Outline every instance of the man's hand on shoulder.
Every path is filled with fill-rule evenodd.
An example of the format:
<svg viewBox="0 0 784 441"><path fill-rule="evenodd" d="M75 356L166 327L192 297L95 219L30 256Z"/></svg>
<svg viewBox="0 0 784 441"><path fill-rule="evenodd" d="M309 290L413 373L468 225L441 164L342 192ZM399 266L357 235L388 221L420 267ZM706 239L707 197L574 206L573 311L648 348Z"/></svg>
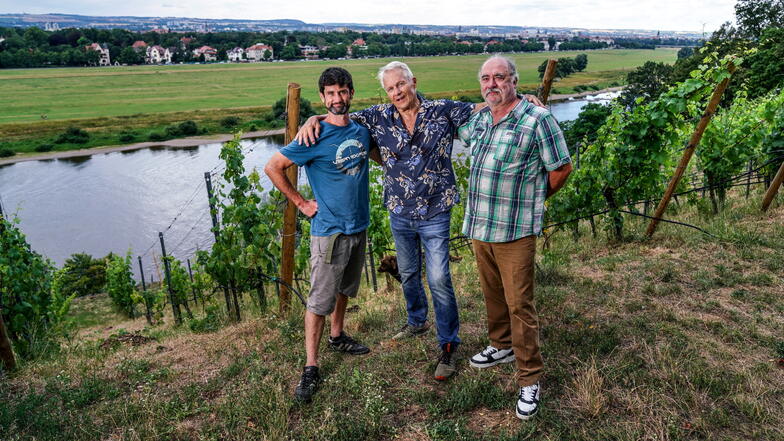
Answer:
<svg viewBox="0 0 784 441"><path fill-rule="evenodd" d="M525 94L524 96L526 100L530 102L536 106L544 108L546 107L539 99L537 96L529 94Z"/></svg>
<svg viewBox="0 0 784 441"><path fill-rule="evenodd" d="M314 145L319 136L321 127L320 126L320 120L325 117L322 115L314 115L307 119L304 125L299 130L295 137L295 141L299 144L309 146Z"/></svg>

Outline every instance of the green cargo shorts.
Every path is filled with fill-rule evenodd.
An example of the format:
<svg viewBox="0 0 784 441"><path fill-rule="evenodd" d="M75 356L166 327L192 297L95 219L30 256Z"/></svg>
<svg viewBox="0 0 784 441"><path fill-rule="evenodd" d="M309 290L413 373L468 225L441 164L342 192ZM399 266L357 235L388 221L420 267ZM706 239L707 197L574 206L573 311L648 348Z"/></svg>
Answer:
<svg viewBox="0 0 784 441"><path fill-rule="evenodd" d="M355 297L359 288L365 255L366 241L366 230L355 234L331 236L311 236L311 289L308 299L306 308L314 314L324 316L331 314L334 310L337 293L343 294L348 297Z"/></svg>

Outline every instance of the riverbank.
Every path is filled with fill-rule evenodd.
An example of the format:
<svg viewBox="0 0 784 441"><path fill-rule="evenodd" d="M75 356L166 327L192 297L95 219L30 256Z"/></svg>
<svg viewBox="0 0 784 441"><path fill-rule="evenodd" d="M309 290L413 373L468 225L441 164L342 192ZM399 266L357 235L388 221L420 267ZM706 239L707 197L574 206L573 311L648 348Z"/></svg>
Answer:
<svg viewBox="0 0 784 441"><path fill-rule="evenodd" d="M165 141L148 141L122 145L118 143L117 134L126 133L130 130L144 131L145 123L152 124L149 117L136 116L143 121L124 121L124 130L116 126L105 139L97 139L93 142L106 142L110 145L97 145L93 147L43 152L32 152L29 148L16 150L16 155L0 159L0 166L27 161L80 157L103 153L134 150L153 147L192 147L208 143L224 142L232 138L231 134L216 133L211 135L173 139ZM256 109L222 109L209 112L199 112L188 114L176 114L158 118L156 122L194 119L209 132L221 129L220 122L215 116L220 115L221 120L234 115L241 115L251 129L255 128L254 121L260 124L264 122L249 120L252 116L268 109L254 108ZM576 93L560 94L551 94L549 103L559 103L622 90L624 86L616 86ZM97 121L83 120L78 122L58 122L57 129L61 131L69 124L84 127L90 133L97 134L104 131L94 126L99 125ZM470 99L475 101L482 98L477 93L475 96L464 90L458 97L455 92L428 95L432 98ZM243 135L243 139L255 138L282 134L284 129L270 129L268 130L249 130ZM54 130L37 130L39 138L25 143L31 145L52 142ZM147 131L165 133L164 127L148 127ZM361 107L374 104L369 100L362 100L357 103ZM211 118L198 119L208 113L217 114ZM147 134L141 133L136 137L147 138ZM0 134L12 137L17 134L4 134L0 129ZM323 109L315 105L317 113Z"/></svg>
<svg viewBox="0 0 784 441"><path fill-rule="evenodd" d="M143 142L125 145L116 145L75 150L40 153L24 153L8 158L0 159L0 166L29 161L58 159L79 157L116 152L130 151L154 147L160 147L179 148L194 147L205 144L218 143L222 143L231 140L234 136L231 134L221 134L217 135L191 137L158 142ZM285 134L285 129L275 129L271 130L252 131L245 133L240 137L243 139L252 139Z"/></svg>
<svg viewBox="0 0 784 441"><path fill-rule="evenodd" d="M606 93L610 93L622 91L624 88L624 86L619 86L615 87L610 87L598 90L591 90L578 93L564 94L555 94L551 95L549 99L549 103L561 102L566 101L572 99L578 99L601 94Z"/></svg>

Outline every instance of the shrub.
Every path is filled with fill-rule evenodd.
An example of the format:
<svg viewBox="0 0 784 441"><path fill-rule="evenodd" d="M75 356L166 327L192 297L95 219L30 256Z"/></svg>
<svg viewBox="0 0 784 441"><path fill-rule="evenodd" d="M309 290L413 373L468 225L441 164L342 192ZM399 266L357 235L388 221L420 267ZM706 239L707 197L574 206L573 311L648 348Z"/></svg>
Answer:
<svg viewBox="0 0 784 441"><path fill-rule="evenodd" d="M118 138L120 142L130 142L135 140L136 138L136 134L132 132L121 132Z"/></svg>
<svg viewBox="0 0 784 441"><path fill-rule="evenodd" d="M0 148L0 157L8 157L16 155L14 154L16 153L12 150L8 148Z"/></svg>
<svg viewBox="0 0 784 441"><path fill-rule="evenodd" d="M84 253L75 253L65 261L59 281L63 295L68 296L73 295L82 296L97 293L104 289L106 278L106 259L94 259L91 255Z"/></svg>
<svg viewBox="0 0 784 441"><path fill-rule="evenodd" d="M227 116L221 120L220 124L224 127L228 128L232 128L236 126L240 123L240 118L239 118L235 116Z"/></svg>
<svg viewBox="0 0 784 441"><path fill-rule="evenodd" d="M159 132L153 132L148 135L148 140L151 141L155 142L162 141L166 139L165 135Z"/></svg>
<svg viewBox="0 0 784 441"><path fill-rule="evenodd" d="M125 257L113 256L109 261L106 270L106 289L109 296L115 305L125 314L131 318L135 317L135 287L135 283L132 277L131 266L131 256L129 251Z"/></svg>
<svg viewBox="0 0 784 441"><path fill-rule="evenodd" d="M197 125L194 121L189 120L183 122L178 125L179 130L182 135L189 136L197 135L199 133L199 129Z"/></svg>
<svg viewBox="0 0 784 441"><path fill-rule="evenodd" d="M54 146L51 144L41 144L33 149L37 152L48 152L53 150Z"/></svg>
<svg viewBox="0 0 784 441"><path fill-rule="evenodd" d="M177 137L182 135L182 131L180 129L178 125L172 125L167 127L166 126L165 132L167 137Z"/></svg>
<svg viewBox="0 0 784 441"><path fill-rule="evenodd" d="M88 142L90 137L88 133L81 129L77 127L68 127L65 132L61 134L55 139L54 143L59 144L69 143L76 144L83 144Z"/></svg>
<svg viewBox="0 0 784 441"><path fill-rule="evenodd" d="M272 112L275 119L284 120L286 115L286 97L284 97L279 100L273 104L272 108ZM304 123L307 118L315 114L315 113L309 101L305 100L304 98L300 98L300 124Z"/></svg>

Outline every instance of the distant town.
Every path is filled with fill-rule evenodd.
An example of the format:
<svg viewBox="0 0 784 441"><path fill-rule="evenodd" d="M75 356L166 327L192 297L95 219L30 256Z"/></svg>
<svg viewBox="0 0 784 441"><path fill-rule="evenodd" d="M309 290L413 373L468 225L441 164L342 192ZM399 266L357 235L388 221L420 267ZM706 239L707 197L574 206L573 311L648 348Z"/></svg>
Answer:
<svg viewBox="0 0 784 441"><path fill-rule="evenodd" d="M228 62L268 62L302 59L306 60L475 54L493 52L528 52L615 49L654 49L661 46L695 47L701 45L701 36L687 33L635 30L597 30L562 28L537 28L494 26L463 27L459 26L331 24L314 25L294 20L271 20L267 21L190 19L145 17L95 17L55 14L38 15L24 14L0 14L0 68L54 67L59 66L94 66Z"/></svg>
<svg viewBox="0 0 784 441"><path fill-rule="evenodd" d="M124 29L135 31L186 32L264 32L289 31L325 32L334 31L350 31L383 34L403 34L466 37L530 38L542 35L621 38L652 38L657 37L694 39L704 37L701 33L671 30L618 29L551 28L528 26L450 26L428 25L338 23L309 24L298 20L249 20L160 17L131 17L127 16L105 17L62 14L0 14L0 27L27 27L34 26L51 31L71 27L75 28Z"/></svg>

